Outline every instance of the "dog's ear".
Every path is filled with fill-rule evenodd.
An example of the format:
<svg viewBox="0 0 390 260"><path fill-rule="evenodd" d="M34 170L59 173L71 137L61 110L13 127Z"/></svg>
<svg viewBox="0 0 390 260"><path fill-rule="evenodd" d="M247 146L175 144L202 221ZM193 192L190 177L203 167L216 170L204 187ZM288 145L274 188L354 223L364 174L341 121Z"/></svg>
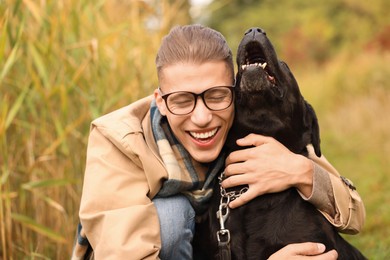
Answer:
<svg viewBox="0 0 390 260"><path fill-rule="evenodd" d="M321 157L320 140L320 133L318 121L317 117L313 108L310 104L305 101L306 110L305 119L305 123L309 128L311 131L310 135L311 139L311 144L313 145L315 153L318 157Z"/></svg>

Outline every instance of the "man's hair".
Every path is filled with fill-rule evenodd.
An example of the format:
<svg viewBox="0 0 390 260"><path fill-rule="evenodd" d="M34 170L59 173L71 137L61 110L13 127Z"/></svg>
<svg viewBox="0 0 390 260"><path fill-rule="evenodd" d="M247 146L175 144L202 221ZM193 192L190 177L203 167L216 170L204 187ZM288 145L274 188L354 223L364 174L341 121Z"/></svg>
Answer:
<svg viewBox="0 0 390 260"><path fill-rule="evenodd" d="M219 32L213 29L200 25L188 25L184 26L177 26L171 29L168 35L164 37L156 57L156 63L158 78L161 80L163 68L172 65L182 62L189 62L197 64L213 61L225 61L227 67L231 70L232 78L234 77L234 67L233 63L232 52L227 43L223 35Z"/></svg>

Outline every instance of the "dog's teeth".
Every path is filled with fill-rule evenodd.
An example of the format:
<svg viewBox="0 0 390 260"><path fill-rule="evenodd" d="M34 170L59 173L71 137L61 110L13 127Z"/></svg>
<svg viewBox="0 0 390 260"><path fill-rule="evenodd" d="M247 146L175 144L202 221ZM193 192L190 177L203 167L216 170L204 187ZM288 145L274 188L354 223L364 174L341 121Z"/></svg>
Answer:
<svg viewBox="0 0 390 260"><path fill-rule="evenodd" d="M265 61L262 65L262 63L254 63L241 65L242 70L244 70L249 67L260 67L264 69L266 69L264 68L268 65L267 64Z"/></svg>

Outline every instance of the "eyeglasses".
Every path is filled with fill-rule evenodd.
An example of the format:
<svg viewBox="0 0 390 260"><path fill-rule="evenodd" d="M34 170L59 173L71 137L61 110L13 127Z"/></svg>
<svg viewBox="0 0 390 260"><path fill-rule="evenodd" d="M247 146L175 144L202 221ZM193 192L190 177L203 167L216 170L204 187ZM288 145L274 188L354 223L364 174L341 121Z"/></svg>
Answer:
<svg viewBox="0 0 390 260"><path fill-rule="evenodd" d="M217 86L206 90L204 92L197 94L192 92L182 91L174 92L167 94L162 94L160 87L158 90L161 96L164 100L168 109L172 114L177 115L186 115L190 113L195 109L198 97L202 98L203 102L208 109L212 111L218 111L223 110L229 107L233 101L234 91L234 86Z"/></svg>

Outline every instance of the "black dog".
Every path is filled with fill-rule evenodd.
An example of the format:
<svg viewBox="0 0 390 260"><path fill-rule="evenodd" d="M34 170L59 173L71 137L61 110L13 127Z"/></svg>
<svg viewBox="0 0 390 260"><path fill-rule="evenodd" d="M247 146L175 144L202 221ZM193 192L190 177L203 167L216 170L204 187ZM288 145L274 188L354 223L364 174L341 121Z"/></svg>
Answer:
<svg viewBox="0 0 390 260"><path fill-rule="evenodd" d="M236 209L228 210L226 196L221 201L220 186L216 184L207 220L197 226L194 242L194 251L198 254L203 251L200 258L205 259L266 259L275 252L288 244L302 242L320 242L326 245L326 250L336 249L339 255L339 259L366 259L361 253L342 238L335 229L312 204L304 201L294 188L278 193L268 194L258 197L247 204ZM263 30L258 28L252 28L247 31L238 48L237 59L238 70L235 89L235 106L236 110L235 121L230 132L226 146L228 152L240 149L234 141L251 133L255 133L274 137L293 152L307 156L307 145L312 144L317 156L321 156L320 145L319 128L316 115L312 107L305 101L300 92L297 82L286 64L278 60L275 50ZM243 187L239 187L227 192L236 192ZM217 219L216 211L219 215Z"/></svg>

